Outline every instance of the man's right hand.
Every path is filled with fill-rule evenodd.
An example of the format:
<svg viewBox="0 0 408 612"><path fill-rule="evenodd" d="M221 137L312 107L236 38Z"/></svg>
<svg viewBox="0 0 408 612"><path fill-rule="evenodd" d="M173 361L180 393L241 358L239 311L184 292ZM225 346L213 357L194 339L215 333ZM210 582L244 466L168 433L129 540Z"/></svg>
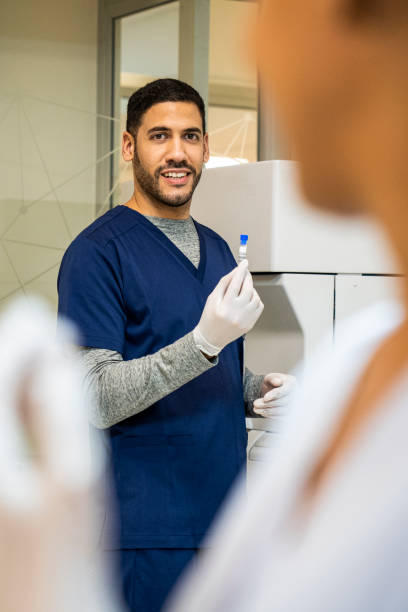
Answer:
<svg viewBox="0 0 408 612"><path fill-rule="evenodd" d="M243 261L230 273L222 278L208 298L199 323L193 333L197 345L206 355L215 356L228 344L237 339L251 330L263 312L264 306L257 292L254 288L251 274L249 273L247 261Z"/></svg>

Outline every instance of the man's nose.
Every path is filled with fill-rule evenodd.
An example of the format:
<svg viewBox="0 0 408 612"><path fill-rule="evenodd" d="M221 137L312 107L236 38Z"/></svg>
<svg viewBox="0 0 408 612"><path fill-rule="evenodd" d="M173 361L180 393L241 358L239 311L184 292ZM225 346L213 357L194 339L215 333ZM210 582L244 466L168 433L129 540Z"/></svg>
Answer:
<svg viewBox="0 0 408 612"><path fill-rule="evenodd" d="M166 157L166 162L171 160L180 163L178 162L186 161L186 152L184 148L182 139L178 138L174 138L170 141L170 145L167 152Z"/></svg>

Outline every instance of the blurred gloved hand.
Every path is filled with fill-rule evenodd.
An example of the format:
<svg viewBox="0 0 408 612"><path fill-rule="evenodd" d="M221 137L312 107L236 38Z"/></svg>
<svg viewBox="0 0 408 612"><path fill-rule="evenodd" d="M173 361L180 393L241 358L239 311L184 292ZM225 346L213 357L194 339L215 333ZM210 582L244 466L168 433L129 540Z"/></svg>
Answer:
<svg viewBox="0 0 408 612"><path fill-rule="evenodd" d="M252 277L248 270L248 261L243 261L230 273L222 278L208 298L198 325L194 330L194 338L197 345L204 353L210 356L215 356L227 345L251 330L262 313L264 306L253 286Z"/></svg>
<svg viewBox="0 0 408 612"><path fill-rule="evenodd" d="M71 345L76 339L69 330L61 326L56 340L55 317L39 302L20 299L0 316L0 539L0 576L1 612L69 612L83 610L87 612L120 612L107 581L108 572L104 570L97 545L100 535L94 510L94 495L103 465L102 458L91 457L87 409L90 400L81 389L82 373L78 370L77 357Z"/></svg>
<svg viewBox="0 0 408 612"><path fill-rule="evenodd" d="M279 373L269 373L264 379L261 390L261 398L254 401L254 412L259 415L266 418L277 418L283 416L286 412L288 406L297 387L296 378L291 375Z"/></svg>

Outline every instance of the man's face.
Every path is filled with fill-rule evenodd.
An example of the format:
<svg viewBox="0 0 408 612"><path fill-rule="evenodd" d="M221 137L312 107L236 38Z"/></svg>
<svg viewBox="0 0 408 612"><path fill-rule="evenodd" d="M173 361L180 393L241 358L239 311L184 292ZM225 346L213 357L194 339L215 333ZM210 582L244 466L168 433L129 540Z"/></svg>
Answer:
<svg viewBox="0 0 408 612"><path fill-rule="evenodd" d="M203 165L209 159L208 142L208 135L203 133L203 127L200 111L194 103L186 102L166 102L155 104L143 115L141 124L138 128L130 159L132 159L135 180L144 193L163 204L173 207L181 206L189 202L200 179Z"/></svg>
<svg viewBox="0 0 408 612"><path fill-rule="evenodd" d="M353 184L354 178L353 166L357 165L362 140L359 133L370 103L368 95L369 57L363 39L342 14L341 10L347 4L334 0L261 0L258 22L252 33L251 40L257 58L262 83L286 130L293 146L295 158L301 162L301 179L306 196L316 205L342 213L359 212L358 196Z"/></svg>

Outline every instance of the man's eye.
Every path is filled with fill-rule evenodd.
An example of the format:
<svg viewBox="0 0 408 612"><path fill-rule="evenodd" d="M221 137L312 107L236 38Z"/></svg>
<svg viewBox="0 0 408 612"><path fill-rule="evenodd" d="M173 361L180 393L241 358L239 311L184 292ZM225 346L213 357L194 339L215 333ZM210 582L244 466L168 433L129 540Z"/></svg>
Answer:
<svg viewBox="0 0 408 612"><path fill-rule="evenodd" d="M198 134L194 133L187 133L185 136L187 140L193 141L197 141L199 139Z"/></svg>
<svg viewBox="0 0 408 612"><path fill-rule="evenodd" d="M164 140L166 136L164 133L157 133L159 134L154 134L152 138L155 140Z"/></svg>

